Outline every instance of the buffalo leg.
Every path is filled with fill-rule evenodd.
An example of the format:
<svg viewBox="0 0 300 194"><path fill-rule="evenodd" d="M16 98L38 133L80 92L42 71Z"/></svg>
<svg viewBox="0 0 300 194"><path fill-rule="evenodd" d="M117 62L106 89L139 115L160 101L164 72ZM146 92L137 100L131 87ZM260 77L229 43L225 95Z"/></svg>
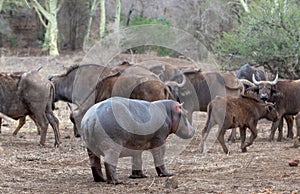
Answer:
<svg viewBox="0 0 300 194"><path fill-rule="evenodd" d="M292 139L293 139L294 135L293 130L294 117L291 115L285 115L284 118L286 121L288 129L287 138Z"/></svg>
<svg viewBox="0 0 300 194"><path fill-rule="evenodd" d="M147 176L143 174L142 167L142 152L137 152L139 153L134 154L132 158L132 172L130 176L128 177L131 178L146 178Z"/></svg>
<svg viewBox="0 0 300 194"><path fill-rule="evenodd" d="M152 148L151 152L154 160L155 168L157 172L158 176L163 177L168 177L174 175L171 173L169 173L165 166L164 161L165 149L165 145L163 145L153 149Z"/></svg>
<svg viewBox="0 0 300 194"><path fill-rule="evenodd" d="M97 156L91 151L87 148L88 156L89 156L90 164L92 172L93 177L95 182L106 182L106 180L103 175L102 173L101 166L101 162L100 157Z"/></svg>
<svg viewBox="0 0 300 194"><path fill-rule="evenodd" d="M257 132L258 134L256 127L256 123L255 125L250 127L251 133L250 137L249 142L246 143L245 147L247 147L253 144L253 143L257 136Z"/></svg>
<svg viewBox="0 0 300 194"><path fill-rule="evenodd" d="M46 116L45 113L43 114L36 114L31 117L32 118L33 118L36 123L41 127L41 131L40 144L41 146L45 145L46 138L48 125L49 124Z"/></svg>
<svg viewBox="0 0 300 194"><path fill-rule="evenodd" d="M282 123L282 118L278 121L276 121L272 123L271 132L269 138L270 141L273 141L274 139L275 132L278 127L280 123L281 121ZM278 139L276 140L281 141L281 138L279 133L278 138ZM281 133L282 135L282 132Z"/></svg>
<svg viewBox="0 0 300 194"><path fill-rule="evenodd" d="M58 147L60 143L60 139L59 126L59 122L58 120L54 115L52 111L51 112L47 112L46 114L47 120L48 120L50 124L53 129L55 137L55 141L54 146Z"/></svg>
<svg viewBox="0 0 300 194"><path fill-rule="evenodd" d="M208 115L208 119L207 119L205 127L202 129L201 138L200 146L199 151L201 153L203 153L204 152L205 142L207 138L211 128L215 125L215 121L214 123L213 120L210 119L210 116L211 112L209 112Z"/></svg>
<svg viewBox="0 0 300 194"><path fill-rule="evenodd" d="M33 119L33 115L29 115L30 117L34 122L37 128L37 134L40 135L41 131L41 126L38 125L38 123L36 123L34 117Z"/></svg>
<svg viewBox="0 0 300 194"><path fill-rule="evenodd" d="M114 150L110 150L105 152L104 153L104 162L106 174L107 179L107 183L110 184L122 184L122 181L118 179L117 175L116 174L116 168L119 156L120 153L119 153Z"/></svg>
<svg viewBox="0 0 300 194"><path fill-rule="evenodd" d="M1 132L2 120L2 118L0 118L0 134Z"/></svg>
<svg viewBox="0 0 300 194"><path fill-rule="evenodd" d="M247 149L245 144L246 134L246 127L240 127L240 131L241 141L241 148L242 152L247 152Z"/></svg>
<svg viewBox="0 0 300 194"><path fill-rule="evenodd" d="M217 138L223 149L224 153L228 154L229 152L228 153L228 148L226 147L224 137L226 130L227 129L221 128L219 131L218 138Z"/></svg>
<svg viewBox="0 0 300 194"><path fill-rule="evenodd" d="M229 141L233 143L235 142L236 138L236 129L234 129L236 128L232 129L229 137L228 140Z"/></svg>
<svg viewBox="0 0 300 194"><path fill-rule="evenodd" d="M297 132L296 136L299 137L300 137L300 114L299 112L296 116L295 121L296 119L296 124Z"/></svg>
<svg viewBox="0 0 300 194"><path fill-rule="evenodd" d="M74 136L76 137L80 137L80 135L77 129L76 123L74 117L73 113L74 114L73 112L72 112L69 117L69 118L73 124L73 128Z"/></svg>
<svg viewBox="0 0 300 194"><path fill-rule="evenodd" d="M19 131L23 126L26 122L26 116L22 117L19 119L18 125L14 132L13 133L14 136L17 135L17 134Z"/></svg>

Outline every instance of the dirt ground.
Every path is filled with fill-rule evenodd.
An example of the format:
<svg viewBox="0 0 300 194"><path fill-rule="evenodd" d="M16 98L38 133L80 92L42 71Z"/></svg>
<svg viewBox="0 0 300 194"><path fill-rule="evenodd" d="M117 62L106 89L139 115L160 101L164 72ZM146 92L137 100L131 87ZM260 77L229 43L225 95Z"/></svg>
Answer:
<svg viewBox="0 0 300 194"><path fill-rule="evenodd" d="M188 142L182 143L173 136L169 136L167 156L165 160L167 168L175 175L172 179L157 177L151 156L146 151L144 157L144 173L149 177L142 179L128 179L131 169L130 158L123 158L119 160L117 174L124 184L120 185L109 185L105 183L97 183L93 182L87 154L82 140L73 136L72 125L68 119L69 111L66 103L59 102L54 114L60 119L60 130L62 143L59 148L54 148L54 137L53 130L49 126L45 147L38 147L39 137L36 131L36 127L29 118L26 124L15 138L12 133L17 123L4 121L0 138L1 146L3 150L0 156L0 193L225 193L291 193L295 194L300 192L300 166L289 168L288 161L295 158L300 158L300 148L291 148L293 144L291 140L285 140L281 142L271 142L267 141L271 123L267 121L260 121L258 126L259 130L259 135L252 146L250 146L247 153L241 153L239 140L235 143L227 144L230 151L229 155L224 154L218 141L206 154L200 154L198 150L200 139L199 131L203 128L206 118L206 113L194 114L193 124L197 129L196 135ZM81 53L76 55L66 54L55 59L46 57L1 57L0 66L2 71L16 71L34 69L42 65L44 66L40 73L46 76L52 73L62 73L67 66L79 62L83 54ZM168 58L156 58L156 60L165 60L170 63L188 64L190 63ZM177 188L165 188L167 181L172 181L178 184Z"/></svg>

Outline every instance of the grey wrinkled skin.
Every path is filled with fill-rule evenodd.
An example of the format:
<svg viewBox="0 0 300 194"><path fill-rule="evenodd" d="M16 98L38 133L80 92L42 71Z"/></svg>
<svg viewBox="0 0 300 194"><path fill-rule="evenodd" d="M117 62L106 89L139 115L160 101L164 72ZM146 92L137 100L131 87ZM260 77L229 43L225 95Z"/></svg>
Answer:
<svg viewBox="0 0 300 194"><path fill-rule="evenodd" d="M135 100L118 97L111 98L96 104L89 109L84 116L81 123L80 133L85 141L88 148L95 154L100 157L100 155L104 156L104 161L106 170L107 182L117 184L122 183L117 177L115 171L119 157L123 157L132 156L132 174L129 178L142 178L146 177L142 172L142 162L141 155L144 150L150 151L153 156L156 169L159 176L171 176L172 174L168 172L164 165L165 143L167 138L170 134L174 133L181 138L187 139L192 137L195 131L191 126L186 117L184 109L177 110L176 107L183 107L178 102L171 100L161 100L153 102L149 102L141 100ZM105 180L102 176L101 180Z"/></svg>

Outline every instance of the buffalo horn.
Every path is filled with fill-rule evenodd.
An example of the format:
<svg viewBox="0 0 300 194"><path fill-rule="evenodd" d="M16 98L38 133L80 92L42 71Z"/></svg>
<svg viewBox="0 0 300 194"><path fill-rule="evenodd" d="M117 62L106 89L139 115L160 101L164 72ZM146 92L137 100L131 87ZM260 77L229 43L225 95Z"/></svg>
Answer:
<svg viewBox="0 0 300 194"><path fill-rule="evenodd" d="M256 80L255 76L256 75L252 74L252 80L255 85L258 85L262 82Z"/></svg>
<svg viewBox="0 0 300 194"><path fill-rule="evenodd" d="M181 83L177 83L176 81L168 81L164 83L167 85L180 87L183 87L184 86L186 82L186 78L184 74L181 74L183 79Z"/></svg>
<svg viewBox="0 0 300 194"><path fill-rule="evenodd" d="M251 86L251 87L256 86L256 85L249 81L250 80L244 79L239 79L240 82L246 85Z"/></svg>
<svg viewBox="0 0 300 194"><path fill-rule="evenodd" d="M277 73L275 79L271 82L269 83L272 85L276 85L278 81L278 75Z"/></svg>

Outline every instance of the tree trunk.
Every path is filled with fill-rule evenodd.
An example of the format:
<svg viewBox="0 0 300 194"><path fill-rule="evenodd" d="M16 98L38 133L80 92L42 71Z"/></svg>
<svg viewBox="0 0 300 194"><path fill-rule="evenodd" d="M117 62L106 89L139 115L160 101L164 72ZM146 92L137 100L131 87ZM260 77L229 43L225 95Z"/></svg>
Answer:
<svg viewBox="0 0 300 194"><path fill-rule="evenodd" d="M91 27L94 14L96 10L98 4L98 0L93 0L93 1L90 11L90 16L89 16L87 29L84 39L83 43L83 47L84 49L87 45L90 34ZM100 0L103 1L105 0Z"/></svg>
<svg viewBox="0 0 300 194"><path fill-rule="evenodd" d="M249 13L250 12L249 8L247 4L244 0L240 0L240 2L242 5L245 11L245 12Z"/></svg>
<svg viewBox="0 0 300 194"><path fill-rule="evenodd" d="M115 27L114 31L117 33L118 33L119 32L120 24L120 20L121 8L121 4L120 0L116 0L116 8L115 23ZM116 37L117 45L119 45L119 35L117 34L117 38Z"/></svg>
<svg viewBox="0 0 300 194"><path fill-rule="evenodd" d="M77 30L77 20L76 15L72 15L74 16L70 18L70 47L72 51L76 50L76 46Z"/></svg>
<svg viewBox="0 0 300 194"><path fill-rule="evenodd" d="M105 29L106 17L105 4L105 0L100 0L100 10L101 14L100 19L100 39L102 39L105 35Z"/></svg>
<svg viewBox="0 0 300 194"><path fill-rule="evenodd" d="M2 11L3 5L4 0L0 0L0 13Z"/></svg>
<svg viewBox="0 0 300 194"><path fill-rule="evenodd" d="M57 21L56 19L48 23L50 24L49 30L50 34L49 32L50 37L49 48L50 56L58 56L59 54L57 43L58 39L58 28Z"/></svg>
<svg viewBox="0 0 300 194"><path fill-rule="evenodd" d="M50 56L58 56L59 54L57 43L58 39L58 30L57 17L57 13L59 10L59 8L57 4L57 0L49 0L45 2L49 3L46 6L46 10L37 0L33 0L31 5L35 8L36 11L39 16L40 20L46 29L44 45L44 48L49 49L49 52ZM42 15L47 19L48 23L46 24L43 19Z"/></svg>

